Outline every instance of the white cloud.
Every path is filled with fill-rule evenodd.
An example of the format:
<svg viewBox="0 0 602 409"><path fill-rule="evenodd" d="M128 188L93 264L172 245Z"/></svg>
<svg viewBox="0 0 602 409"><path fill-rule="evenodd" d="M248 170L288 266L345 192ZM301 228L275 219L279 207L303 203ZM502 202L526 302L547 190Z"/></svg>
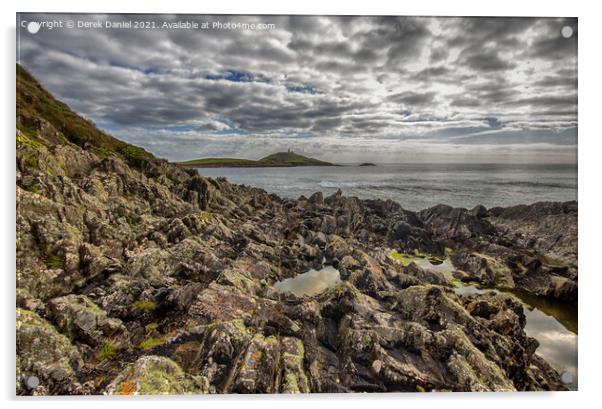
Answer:
<svg viewBox="0 0 602 409"><path fill-rule="evenodd" d="M267 31L223 30L196 31L172 30L42 30L36 35L21 32L20 62L57 96L113 134L170 159L187 159L194 156L232 155L253 157L290 144L311 154L338 152L346 158L378 159L424 153L443 158L461 157L479 161L496 156L505 161L506 155L534 156L546 151L550 160L573 161L576 141L576 33L570 40L560 36L560 27L570 24L577 33L576 20L539 18L438 18L259 16L153 16L154 20L220 20L275 24L276 29ZM131 19L135 16L72 16L68 18ZM28 20L43 19L49 16L27 15Z"/></svg>

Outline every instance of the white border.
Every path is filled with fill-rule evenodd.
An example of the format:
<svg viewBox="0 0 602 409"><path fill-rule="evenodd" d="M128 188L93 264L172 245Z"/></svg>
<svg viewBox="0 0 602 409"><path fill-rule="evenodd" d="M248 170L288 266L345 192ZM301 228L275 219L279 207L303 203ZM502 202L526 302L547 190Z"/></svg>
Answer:
<svg viewBox="0 0 602 409"><path fill-rule="evenodd" d="M1 322L2 338L1 398L11 406L81 407L82 403L92 408L123 407L139 404L151 408L174 404L193 407L206 406L224 408L270 407L305 408L309 405L341 405L364 408L368 404L420 407L473 407L502 408L545 405L545 409L557 407L570 408L601 400L596 394L600 388L600 310L601 272L599 259L602 231L599 217L602 197L600 191L602 172L599 165L601 161L600 102L600 15L593 2L505 0L501 2L451 0L407 2L402 1L370 0L365 2L314 0L301 0L297 2L228 0L210 3L201 1L102 0L96 3L70 0L37 1L21 0L16 4L11 1L2 1L3 56L1 65L4 96L2 100L2 174L1 178L4 210L1 217L2 287L3 293ZM80 398L14 399L14 272L15 174L13 133L15 128L15 15L16 11L63 12L124 12L258 14L454 15L477 16L575 16L579 18L579 218L580 317L579 333L579 392L566 393L464 394L316 395L299 397L279 396L238 397L234 396L149 398L124 399Z"/></svg>

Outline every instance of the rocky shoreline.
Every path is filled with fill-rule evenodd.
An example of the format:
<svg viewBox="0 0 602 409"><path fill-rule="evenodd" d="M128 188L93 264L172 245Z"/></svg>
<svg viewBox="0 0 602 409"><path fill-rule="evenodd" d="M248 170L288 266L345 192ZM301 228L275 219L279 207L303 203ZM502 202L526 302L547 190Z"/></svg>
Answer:
<svg viewBox="0 0 602 409"><path fill-rule="evenodd" d="M536 353L537 341L526 336L523 305L513 297L494 293L459 295L453 289L461 282L497 288L515 288L571 303L577 303L577 203L538 203L524 207L460 209L441 205L418 212L407 211L396 202L345 197L341 194L284 199L255 188L233 185L223 178L211 179L106 139L120 148L112 150L91 137L96 128L72 128L53 111L57 101L26 73L18 71L17 164L17 394L127 394L353 392L565 390L556 371ZM341 283L312 298L277 292L273 283L330 264L340 272ZM455 270L452 278L393 258L392 253L452 260ZM33 374L41 381L38 387L29 390L23 381Z"/></svg>

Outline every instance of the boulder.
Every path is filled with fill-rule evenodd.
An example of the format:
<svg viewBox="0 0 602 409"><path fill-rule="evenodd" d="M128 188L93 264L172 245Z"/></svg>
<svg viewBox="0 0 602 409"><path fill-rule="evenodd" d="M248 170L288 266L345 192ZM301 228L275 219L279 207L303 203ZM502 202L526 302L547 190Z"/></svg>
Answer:
<svg viewBox="0 0 602 409"><path fill-rule="evenodd" d="M87 297L83 295L72 295L52 299L49 303L49 309L52 316L57 325L71 340L85 343L92 346L99 346L103 344L108 340L124 332L125 328L119 319L108 317L105 311L102 310Z"/></svg>
<svg viewBox="0 0 602 409"><path fill-rule="evenodd" d="M60 333L47 321L43 319L34 312L17 309L16 346L17 354L16 368L17 386L17 394L22 394L30 392L25 388L24 382L30 376L36 376L41 383L36 389L52 394L75 394L83 392L82 387L77 378L77 372L83 365L83 360L81 354L70 342L68 338Z"/></svg>

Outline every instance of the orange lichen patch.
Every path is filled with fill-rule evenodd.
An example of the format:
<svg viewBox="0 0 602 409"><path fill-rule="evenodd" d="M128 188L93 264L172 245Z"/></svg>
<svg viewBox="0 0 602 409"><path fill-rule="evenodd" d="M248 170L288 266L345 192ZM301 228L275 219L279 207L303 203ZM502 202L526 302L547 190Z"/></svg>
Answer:
<svg viewBox="0 0 602 409"><path fill-rule="evenodd" d="M135 394L137 390L137 383L131 380L125 380L119 385L118 394L125 395L133 395Z"/></svg>
<svg viewBox="0 0 602 409"><path fill-rule="evenodd" d="M235 319L244 319L252 317L252 311L256 309L256 303L254 299L246 295L234 287L212 284L199 295L198 302L193 305L189 311L191 317L201 317L210 322L228 321Z"/></svg>
<svg viewBox="0 0 602 409"><path fill-rule="evenodd" d="M103 384L105 381L105 377L103 376L99 376L95 381L95 386L96 388L100 388Z"/></svg>
<svg viewBox="0 0 602 409"><path fill-rule="evenodd" d="M382 274L382 269L377 265L372 265L370 266L372 274Z"/></svg>
<svg viewBox="0 0 602 409"><path fill-rule="evenodd" d="M256 351L252 353L250 357L250 360L255 366L261 358L262 354L260 351Z"/></svg>
<svg viewBox="0 0 602 409"><path fill-rule="evenodd" d="M370 269L373 274L379 274L379 275L383 273L382 269L376 260L370 256L366 254L364 254L364 258L368 264Z"/></svg>

